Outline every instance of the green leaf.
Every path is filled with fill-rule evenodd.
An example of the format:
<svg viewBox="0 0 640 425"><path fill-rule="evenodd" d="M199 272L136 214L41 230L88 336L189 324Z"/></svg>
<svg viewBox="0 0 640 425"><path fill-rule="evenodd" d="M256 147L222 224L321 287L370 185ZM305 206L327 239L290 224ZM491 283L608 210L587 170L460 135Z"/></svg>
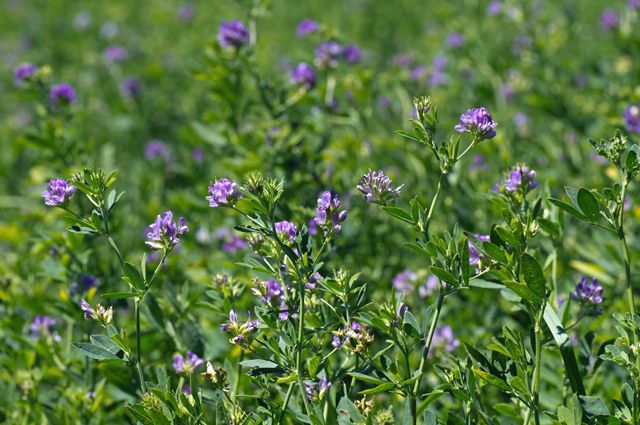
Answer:
<svg viewBox="0 0 640 425"><path fill-rule="evenodd" d="M520 246L520 243L510 230L505 227L501 226L497 226L496 225L495 230L498 235L502 240L510 245L515 248Z"/></svg>
<svg viewBox="0 0 640 425"><path fill-rule="evenodd" d="M501 248L494 244L490 242L483 242L482 246L485 253L498 262L502 264L508 264L508 260L505 253Z"/></svg>
<svg viewBox="0 0 640 425"><path fill-rule="evenodd" d="M412 327L417 331L418 335L421 335L422 333L420 326L420 325L415 317L411 312L407 310L404 314L404 323L408 324Z"/></svg>
<svg viewBox="0 0 640 425"><path fill-rule="evenodd" d="M582 188L578 190L577 197L577 202L582 212L589 221L595 222L599 219L600 215L600 206L595 196L587 189Z"/></svg>
<svg viewBox="0 0 640 425"><path fill-rule="evenodd" d="M386 382L382 380L372 376L357 372L350 372L347 374L361 381L369 383L378 385L385 384Z"/></svg>
<svg viewBox="0 0 640 425"><path fill-rule="evenodd" d="M571 215L580 219L580 220L587 221L587 219L585 215L571 205L568 204L564 202L554 198L549 198L549 201L553 204L560 208Z"/></svg>
<svg viewBox="0 0 640 425"><path fill-rule="evenodd" d="M474 374L484 381L501 389L504 391L511 392L511 387L502 379L489 373L476 368L472 368Z"/></svg>
<svg viewBox="0 0 640 425"><path fill-rule="evenodd" d="M561 405L558 409L558 418L559 422L563 425L582 425L582 409L577 395L573 393L573 396L569 399L567 407Z"/></svg>
<svg viewBox="0 0 640 425"><path fill-rule="evenodd" d="M124 265L126 277L125 278L135 289L143 290L145 286L145 283L140 273L134 265L130 263L125 263Z"/></svg>
<svg viewBox="0 0 640 425"><path fill-rule="evenodd" d="M391 216L409 224L415 224L411 215L405 211L399 208L390 206L382 206L381 208Z"/></svg>
<svg viewBox="0 0 640 425"><path fill-rule="evenodd" d="M561 354L567 375L569 379L570 385L574 393L581 395L585 395L585 389L572 345L570 343L569 337L552 306L546 304L543 316L546 324L551 332L556 343L560 349Z"/></svg>
<svg viewBox="0 0 640 425"><path fill-rule="evenodd" d="M122 359L109 351L105 348L88 343L73 343L73 347L80 351L83 354L88 357L98 360L107 360L105 359L114 360L122 360Z"/></svg>
<svg viewBox="0 0 640 425"><path fill-rule="evenodd" d="M518 282L512 281L503 281L504 285L513 291L517 295L526 300L534 304L541 304L544 299L540 297L535 293L526 285Z"/></svg>
<svg viewBox="0 0 640 425"><path fill-rule="evenodd" d="M542 268L536 259L528 254L524 254L522 258L522 271L525 282L531 291L539 297L543 299L546 295L545 286L545 280Z"/></svg>
<svg viewBox="0 0 640 425"><path fill-rule="evenodd" d="M344 396L340 400L337 406L337 415L338 423L348 425L346 424L359 423L365 423L366 419L360 412L357 408L351 401L348 397Z"/></svg>
<svg viewBox="0 0 640 425"><path fill-rule="evenodd" d="M106 293L101 295L101 297L107 298L118 299L133 298L135 297L139 294L135 292L114 292L110 293Z"/></svg>
<svg viewBox="0 0 640 425"><path fill-rule="evenodd" d="M360 392L360 394L365 395L371 395L390 390L396 387L396 384L392 382L386 382L388 383L381 384L377 386L374 388L366 390Z"/></svg>
<svg viewBox="0 0 640 425"><path fill-rule="evenodd" d="M583 409L586 414L594 416L607 416L610 414L608 409L604 401L597 397L594 397L581 395L579 398Z"/></svg>
<svg viewBox="0 0 640 425"><path fill-rule="evenodd" d="M458 286L460 284L459 283L458 279L445 269L438 267L433 266L429 268L432 274L433 274L441 280L454 286Z"/></svg>

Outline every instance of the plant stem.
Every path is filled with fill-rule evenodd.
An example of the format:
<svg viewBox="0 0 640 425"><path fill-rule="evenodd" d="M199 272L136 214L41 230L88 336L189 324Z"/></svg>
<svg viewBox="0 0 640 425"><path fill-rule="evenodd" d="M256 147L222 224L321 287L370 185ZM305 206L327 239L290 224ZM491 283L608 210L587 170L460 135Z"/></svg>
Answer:
<svg viewBox="0 0 640 425"><path fill-rule="evenodd" d="M624 261L626 282L626 286L628 309L632 316L635 314L635 304L633 295L630 258L629 250L624 229L624 202L626 197L628 185L629 184L625 176L622 182L618 220L618 233L624 257Z"/></svg>
<svg viewBox="0 0 640 425"><path fill-rule="evenodd" d="M430 349L435 331L439 318L445 295L444 291L440 285L439 287L439 294L437 299L435 311L431 323L427 336L425 347L422 354L421 362L419 368L420 373L419 377L416 381L411 396L410 403L412 422L413 425L417 425L417 395L422 378L425 372L427 363L426 362ZM441 281L438 281L439 286Z"/></svg>
<svg viewBox="0 0 640 425"><path fill-rule="evenodd" d="M278 423L281 425L287 410L289 401L292 394L295 383L291 382L288 388L283 404L282 410L279 418Z"/></svg>
<svg viewBox="0 0 640 425"><path fill-rule="evenodd" d="M301 395L307 415L310 419L311 409L305 393L304 382L302 376L303 371L302 364L303 339L304 337L303 332L304 328L305 308L304 296L305 292L305 282L300 279L298 287L300 316L298 325L297 340L296 365L296 371L298 384L301 394Z"/></svg>
<svg viewBox="0 0 640 425"><path fill-rule="evenodd" d="M134 304L136 320L136 344L137 348L136 363L136 367L139 375L140 385L142 392L145 393L146 389L144 374L142 367L141 360L141 346L140 339L141 341L140 326L140 300L136 297Z"/></svg>
<svg viewBox="0 0 640 425"><path fill-rule="evenodd" d="M437 202L439 198L443 182L446 177L446 173L442 172L440 175L437 186L436 191L429 208L425 222L426 222L426 228L424 229L425 239L426 243L430 240L429 231L430 224Z"/></svg>
<svg viewBox="0 0 640 425"><path fill-rule="evenodd" d="M541 334L541 324L544 310L547 305L543 304L540 312L536 318L534 330L535 348L535 366L532 387L533 398L534 420L536 425L540 425L539 408L539 392L541 360L542 351Z"/></svg>

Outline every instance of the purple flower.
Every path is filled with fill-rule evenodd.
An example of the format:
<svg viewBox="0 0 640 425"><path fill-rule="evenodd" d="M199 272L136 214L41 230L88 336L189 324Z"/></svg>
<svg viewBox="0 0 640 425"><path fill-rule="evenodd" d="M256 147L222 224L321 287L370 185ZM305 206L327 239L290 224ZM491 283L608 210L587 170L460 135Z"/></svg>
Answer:
<svg viewBox="0 0 640 425"><path fill-rule="evenodd" d="M204 150L200 147L195 147L192 151L192 157L194 161L198 163L202 163L204 160Z"/></svg>
<svg viewBox="0 0 640 425"><path fill-rule="evenodd" d="M38 71L38 67L30 63L24 63L15 68L14 73L16 84L20 85L28 81L30 81L34 74Z"/></svg>
<svg viewBox="0 0 640 425"><path fill-rule="evenodd" d="M122 82L120 86L121 92L126 96L130 97L134 97L138 95L140 91L141 84L140 79L134 76L130 76L125 78Z"/></svg>
<svg viewBox="0 0 640 425"><path fill-rule="evenodd" d="M512 50L512 51L515 55L519 55L524 50L528 48L533 44L533 40L530 36L526 35L520 35L518 36L517 36L513 43Z"/></svg>
<svg viewBox="0 0 640 425"><path fill-rule="evenodd" d="M284 242L294 243L296 239L297 231L297 227L292 223L288 221L282 221L274 223L276 233L278 234L279 238L284 239Z"/></svg>
<svg viewBox="0 0 640 425"><path fill-rule="evenodd" d="M57 105L62 105L72 103L77 100L77 96L75 91L71 85L67 84L58 84L52 86L49 94L49 98L52 104Z"/></svg>
<svg viewBox="0 0 640 425"><path fill-rule="evenodd" d="M446 56L440 56L442 55L438 56L435 56L432 60L432 67L434 71L444 71L444 70L448 63L448 60Z"/></svg>
<svg viewBox="0 0 640 425"><path fill-rule="evenodd" d="M154 249L171 249L180 242L178 237L188 232L188 228L183 217L180 218L177 224L173 220L172 211L165 211L162 215L158 215L155 222L150 225L146 236L148 240L145 243L150 247Z"/></svg>
<svg viewBox="0 0 640 425"><path fill-rule="evenodd" d="M496 133L494 129L497 125L493 120L486 108L482 107L469 109L465 113L460 116L460 123L455 128L456 131L461 133L468 132L480 140L495 138Z"/></svg>
<svg viewBox="0 0 640 425"><path fill-rule="evenodd" d="M607 9L603 11L601 17L600 22L602 29L606 31L610 31L618 27L620 23L620 15L615 11L611 9Z"/></svg>
<svg viewBox="0 0 640 425"><path fill-rule="evenodd" d="M501 11L502 5L500 1L492 1L489 5L487 9L487 12L489 16L494 16L500 13Z"/></svg>
<svg viewBox="0 0 640 425"><path fill-rule="evenodd" d="M236 335L229 340L231 344L243 344L247 339L249 335L257 331L261 323L257 320L251 320L249 312L247 321L244 324L240 325L236 314L232 309L229 314L229 321L221 324L220 327L223 332L232 333Z"/></svg>
<svg viewBox="0 0 640 425"><path fill-rule="evenodd" d="M447 46L451 48L455 48L459 47L463 45L465 41L465 39L464 35L458 32L452 32L447 35L446 42Z"/></svg>
<svg viewBox="0 0 640 425"><path fill-rule="evenodd" d="M473 172L481 170L486 170L488 167L484 159L483 155L479 154L478 154L474 156L471 166L470 166L468 171Z"/></svg>
<svg viewBox="0 0 640 425"><path fill-rule="evenodd" d="M220 26L218 32L218 40L221 47L226 48L230 47L241 48L249 43L249 32L241 21L236 19L229 22L223 21Z"/></svg>
<svg viewBox="0 0 640 425"><path fill-rule="evenodd" d="M338 61L343 54L343 47L338 43L334 41L326 41L321 43L318 47L315 52L315 60L317 65L322 68L334 68L338 66Z"/></svg>
<svg viewBox="0 0 640 425"><path fill-rule="evenodd" d="M76 187L72 185L67 181L63 179L52 179L48 184L46 190L41 194L45 201L45 205L50 206L66 206L71 198L73 197L76 191Z"/></svg>
<svg viewBox="0 0 640 425"><path fill-rule="evenodd" d="M319 25L316 21L309 19L301 20L297 26L296 33L297 37L301 38L309 34L316 33L319 29Z"/></svg>
<svg viewBox="0 0 640 425"><path fill-rule="evenodd" d="M78 293L79 284L81 286L83 293L87 291L98 286L98 282L96 277L92 275L83 275L79 277L79 282L73 282L70 286L70 292L76 294L74 293Z"/></svg>
<svg viewBox="0 0 640 425"><path fill-rule="evenodd" d="M113 307L111 306L107 309L103 306L101 304L97 304L95 310L85 299L81 299L81 309L84 313L85 319L94 320L98 321L105 326L111 323L113 318Z"/></svg>
<svg viewBox="0 0 640 425"><path fill-rule="evenodd" d="M574 291L570 294L572 299L580 303L589 307L595 307L594 314L599 314L600 312L599 306L604 302L603 293L604 290L602 286L595 277L589 281L587 277L583 276L576 286Z"/></svg>
<svg viewBox="0 0 640 425"><path fill-rule="evenodd" d="M305 285L306 288L310 290L314 290L316 287L318 283L322 278L322 275L318 272L314 272L309 278L308 282Z"/></svg>
<svg viewBox="0 0 640 425"><path fill-rule="evenodd" d="M431 358L434 349L443 349L448 352L454 351L460 344L458 340L455 337L451 327L447 325L443 325L435 330L431 346L429 350L429 355Z"/></svg>
<svg viewBox="0 0 640 425"><path fill-rule="evenodd" d="M500 86L499 90L499 94L500 98L506 101L509 101L513 96L515 92L513 85L509 84L510 83L505 83Z"/></svg>
<svg viewBox="0 0 640 425"><path fill-rule="evenodd" d="M410 77L415 81L419 81L425 78L427 74L427 69L425 65L419 64L414 67L410 72Z"/></svg>
<svg viewBox="0 0 640 425"><path fill-rule="evenodd" d="M328 191L324 191L317 201L316 215L314 219L316 225L323 230L324 236L328 237L339 234L342 228L341 224L347 217L347 210L339 211L340 205L340 201L337 195L333 195Z"/></svg>
<svg viewBox="0 0 640 425"><path fill-rule="evenodd" d="M317 77L314 68L310 65L306 63L302 62L293 69L291 73L291 82L294 84L305 87L308 91L315 87Z"/></svg>
<svg viewBox="0 0 640 425"><path fill-rule="evenodd" d="M39 316L39 315L34 318L34 320L30 326L30 330L33 337L43 337L49 339L51 338L55 341L60 341L60 336L52 329L56 323L54 319L48 316Z"/></svg>
<svg viewBox="0 0 640 425"><path fill-rule="evenodd" d="M308 380L304 382L306 396L309 401L317 401L322 400L331 386L331 384L323 375L317 384L313 382Z"/></svg>
<svg viewBox="0 0 640 425"><path fill-rule="evenodd" d="M640 9L640 0L629 0L626 7L633 10Z"/></svg>
<svg viewBox="0 0 640 425"><path fill-rule="evenodd" d="M411 64L413 60L414 56L414 55L410 53L408 54L402 54L395 57L393 62L396 65L403 68L408 68Z"/></svg>
<svg viewBox="0 0 640 425"><path fill-rule="evenodd" d="M239 236L235 234L224 228L221 228L216 231L216 237L222 241L221 248L223 252L230 253L234 253L240 250L248 247L247 242Z"/></svg>
<svg viewBox="0 0 640 425"><path fill-rule="evenodd" d="M405 269L394 277L392 281L393 286L397 292L405 295L411 292L415 289L415 284L418 278L417 274L409 269Z"/></svg>
<svg viewBox="0 0 640 425"><path fill-rule="evenodd" d="M468 243L469 253L469 264L471 265L478 266L481 261L482 254L470 240ZM474 236L481 242L486 242L490 241L490 237L488 235L484 235L477 233Z"/></svg>
<svg viewBox="0 0 640 425"><path fill-rule="evenodd" d="M195 15L195 10L193 4L189 3L185 3L181 5L180 5L178 9L178 16L181 21L186 22L191 21Z"/></svg>
<svg viewBox="0 0 640 425"><path fill-rule="evenodd" d="M436 70L434 70L429 76L428 80L428 84L433 87L437 87L445 85L448 83L449 79L448 75L446 73Z"/></svg>
<svg viewBox="0 0 640 425"><path fill-rule="evenodd" d="M438 289L438 285L439 281L435 275L431 274L427 279L426 283L418 287L418 293L420 298L426 298L432 294Z"/></svg>
<svg viewBox="0 0 640 425"><path fill-rule="evenodd" d="M357 45L353 44L349 45L346 45L343 50L343 55L346 61L350 63L356 63L360 61L362 55L362 51L361 50Z"/></svg>
<svg viewBox="0 0 640 425"><path fill-rule="evenodd" d="M518 130L522 130L527 126L529 119L527 115L521 112L519 112L514 115L513 121Z"/></svg>
<svg viewBox="0 0 640 425"><path fill-rule="evenodd" d="M123 61L128 58L128 54L127 49L122 46L117 45L113 45L106 48L103 54L104 61L108 64L112 64Z"/></svg>
<svg viewBox="0 0 640 425"><path fill-rule="evenodd" d="M629 105L624 112L624 119L626 126L627 130L636 133L640 133L640 103L635 105Z"/></svg>
<svg viewBox="0 0 640 425"><path fill-rule="evenodd" d="M216 181L208 187L208 191L209 195L205 199L209 201L209 206L213 208L228 206L234 206L237 200L243 197L236 182L223 177L222 179Z"/></svg>
<svg viewBox="0 0 640 425"><path fill-rule="evenodd" d="M203 364L203 360L194 353L188 350L186 358L179 354L175 357L172 364L174 369L177 374L191 375L197 368Z"/></svg>
<svg viewBox="0 0 640 425"><path fill-rule="evenodd" d="M400 185L394 189L392 186L392 181L382 170L374 171L370 170L359 179L359 183L355 188L363 194L366 201L372 203L377 203L382 205L386 205L398 198L404 185Z"/></svg>
<svg viewBox="0 0 640 425"><path fill-rule="evenodd" d="M163 141L155 139L157 140L152 140L146 144L145 148L144 155L147 160L152 160L156 158L162 158L166 164L172 161L172 157L167 145Z"/></svg>
<svg viewBox="0 0 640 425"><path fill-rule="evenodd" d="M503 183L504 190L508 192L515 192L522 188L525 192L534 188L537 187L536 174L535 170L531 170L525 165L518 165L511 170Z"/></svg>

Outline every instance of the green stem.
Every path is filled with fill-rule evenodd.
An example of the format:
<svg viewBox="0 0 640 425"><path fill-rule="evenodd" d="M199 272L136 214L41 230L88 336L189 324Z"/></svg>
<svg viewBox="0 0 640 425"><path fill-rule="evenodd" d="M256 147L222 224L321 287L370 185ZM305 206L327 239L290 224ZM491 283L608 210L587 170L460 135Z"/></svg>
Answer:
<svg viewBox="0 0 640 425"><path fill-rule="evenodd" d="M422 354L421 362L419 368L420 374L414 385L411 401L411 408L412 424L417 425L417 395L422 378L426 370L427 361L426 363L429 352L442 307L445 294L444 290L439 285L439 293L434 314L431 323L427 336L425 347ZM440 281L437 282L440 285Z"/></svg>
<svg viewBox="0 0 640 425"><path fill-rule="evenodd" d="M311 408L305 394L304 382L302 376L303 375L302 358L304 335L303 336L305 312L305 304L304 300L305 288L304 289L305 282L300 279L298 287L299 297L299 305L300 313L297 336L296 369L297 379L302 398L307 415L310 419L311 413Z"/></svg>
<svg viewBox="0 0 640 425"><path fill-rule="evenodd" d="M136 298L134 303L136 322L136 342L137 348L136 363L136 367L139 375L140 385L142 392L145 393L146 389L144 374L142 367L141 360L141 346L140 339L141 341L140 326L140 303L141 299Z"/></svg>
<svg viewBox="0 0 640 425"><path fill-rule="evenodd" d="M438 182L435 194L430 205L427 215L426 219L425 237L426 241L428 242L430 238L429 235L429 230L430 224L435 208L441 192L442 185L446 177L446 173L441 173Z"/></svg>
<svg viewBox="0 0 640 425"><path fill-rule="evenodd" d="M626 286L628 309L632 316L635 314L635 304L633 295L632 284L631 270L630 255L625 233L624 230L624 204L627 192L628 185L629 183L625 177L622 182L622 186L620 198L618 221L618 233L624 257L624 261L626 281Z"/></svg>
<svg viewBox="0 0 640 425"><path fill-rule="evenodd" d="M291 382L289 386L284 400L282 409L278 422L280 424L282 424L287 410L289 401L291 397L295 383Z"/></svg>

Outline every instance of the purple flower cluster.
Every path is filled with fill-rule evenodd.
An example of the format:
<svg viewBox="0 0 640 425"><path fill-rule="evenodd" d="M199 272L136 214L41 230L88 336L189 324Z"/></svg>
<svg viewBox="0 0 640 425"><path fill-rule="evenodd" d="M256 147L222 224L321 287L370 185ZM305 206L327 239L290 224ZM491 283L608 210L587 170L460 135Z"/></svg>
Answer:
<svg viewBox="0 0 640 425"><path fill-rule="evenodd" d="M316 21L309 19L305 19L300 21L296 29L296 34L298 38L304 37L309 34L316 33L319 29L319 25Z"/></svg>
<svg viewBox="0 0 640 425"><path fill-rule="evenodd" d="M482 107L469 109L465 113L460 116L460 123L456 125L455 130L460 133L467 132L471 133L474 137L480 139L478 140L490 139L496 136L496 131L493 129L498 125L493 120L486 108Z"/></svg>
<svg viewBox="0 0 640 425"><path fill-rule="evenodd" d="M610 31L618 27L620 23L620 16L615 10L607 9L603 11L601 17L600 22L602 29L606 31Z"/></svg>
<svg viewBox="0 0 640 425"><path fill-rule="evenodd" d="M223 20L218 31L218 41L221 47L226 48L230 47L241 48L249 43L249 32L241 21L236 19L228 22Z"/></svg>
<svg viewBox="0 0 640 425"><path fill-rule="evenodd" d="M173 359L172 365L174 369L177 374L191 375L197 368L203 364L203 360L194 353L190 351L188 351L185 358L183 355L179 354Z"/></svg>
<svg viewBox="0 0 640 425"><path fill-rule="evenodd" d="M627 107L624 113L624 119L626 126L627 130L636 133L640 133L640 103L635 105L631 105Z"/></svg>
<svg viewBox="0 0 640 425"><path fill-rule="evenodd" d="M288 221L282 221L274 223L275 230L279 238L283 240L286 244L287 242L294 243L296 239L297 233L297 229L296 225Z"/></svg>
<svg viewBox="0 0 640 425"><path fill-rule="evenodd" d="M341 224L347 217L347 210L340 211L340 201L337 195L333 195L328 191L324 191L317 201L316 215L314 221L317 226L322 229L325 237L328 237L339 234L342 228Z"/></svg>
<svg viewBox="0 0 640 425"><path fill-rule="evenodd" d="M178 9L178 16L180 20L184 22L188 22L192 20L194 18L195 14L195 9L192 3L185 3L181 5L180 5Z"/></svg>
<svg viewBox="0 0 640 425"><path fill-rule="evenodd" d="M230 343L240 345L247 341L248 337L252 334L257 331L260 325L260 321L256 320L251 320L249 312L248 319L244 324L239 324L237 315L232 309L229 314L229 321L220 325L221 330L225 332L235 334L230 340Z"/></svg>
<svg viewBox="0 0 640 425"><path fill-rule="evenodd" d="M405 295L413 291L415 288L416 283L418 279L418 275L414 272L409 269L405 269L394 277L392 281L392 285L398 293Z"/></svg>
<svg viewBox="0 0 640 425"><path fill-rule="evenodd" d="M356 188L363 194L366 201L372 203L377 203L382 205L386 205L398 198L404 185L400 185L394 189L392 186L392 180L385 175L384 171L381 170L375 171L370 170L359 179L359 183Z"/></svg>
<svg viewBox="0 0 640 425"><path fill-rule="evenodd" d="M30 326L30 330L33 337L43 337L49 339L53 339L54 341L58 341L62 338L55 332L53 328L57 321L49 316L39 316L39 315L34 318L34 320Z"/></svg>
<svg viewBox="0 0 640 425"><path fill-rule="evenodd" d="M50 206L66 206L71 198L73 197L76 191L76 187L72 185L67 181L63 179L52 179L48 184L46 190L41 194L45 201L45 205Z"/></svg>
<svg viewBox="0 0 640 425"><path fill-rule="evenodd" d="M121 62L127 59L128 55L127 49L122 46L118 45L113 45L108 47L104 51L103 56L105 63L109 64L113 64L119 62Z"/></svg>
<svg viewBox="0 0 640 425"><path fill-rule="evenodd" d="M304 381L304 385L306 396L309 401L318 401L323 399L330 388L331 384L324 375L322 376L317 384L313 382L308 380Z"/></svg>
<svg viewBox="0 0 640 425"><path fill-rule="evenodd" d="M145 243L150 247L154 249L171 249L180 242L178 237L188 232L188 227L183 217L180 218L177 224L173 219L172 211L165 211L162 215L158 215L155 222L150 225L146 236L148 240Z"/></svg>
<svg viewBox="0 0 640 425"><path fill-rule="evenodd" d="M139 78L134 76L129 76L124 79L120 85L120 89L123 95L130 97L134 97L138 95L141 87L141 83Z"/></svg>
<svg viewBox="0 0 640 425"><path fill-rule="evenodd" d="M75 102L77 100L77 96L75 91L71 85L67 84L58 84L52 86L49 94L49 98L52 104L57 105L64 105Z"/></svg>
<svg viewBox="0 0 640 425"><path fill-rule="evenodd" d="M171 162L173 158L166 143L160 140L155 139L148 142L145 147L144 155L147 160L152 160L156 158L160 158L166 163Z"/></svg>
<svg viewBox="0 0 640 425"><path fill-rule="evenodd" d="M587 277L583 276L581 280L577 284L574 291L570 294L572 299L584 305L595 308L594 310L597 315L600 312L599 307L604 301L603 293L604 289L595 277L589 281Z"/></svg>
<svg viewBox="0 0 640 425"><path fill-rule="evenodd" d="M79 289L81 288L83 292L89 291L89 290L98 286L98 281L96 277L92 275L83 275L79 277L79 282L72 282L70 286L70 292L74 294L78 293Z"/></svg>
<svg viewBox="0 0 640 425"><path fill-rule="evenodd" d="M460 344L460 343L455 337L451 327L447 325L444 325L435 329L431 346L429 350L429 357L432 357L435 349L443 349L448 352L454 351Z"/></svg>
<svg viewBox="0 0 640 425"><path fill-rule="evenodd" d="M24 63L15 68L14 73L16 84L23 84L31 80L31 79L35 74L38 70L38 67L30 63Z"/></svg>
<svg viewBox="0 0 640 425"><path fill-rule="evenodd" d="M209 201L209 205L213 208L227 206L234 206L237 200L243 197L238 187L237 182L224 178L221 179L216 181L208 187L208 191L209 195L205 199Z"/></svg>
<svg viewBox="0 0 640 425"><path fill-rule="evenodd" d="M308 90L310 90L315 87L317 77L314 68L310 65L304 62L297 65L291 72L291 82L296 85L304 87Z"/></svg>
<svg viewBox="0 0 640 425"><path fill-rule="evenodd" d="M111 323L113 318L113 307L111 306L107 309L100 304L97 304L95 310L85 299L81 299L81 309L84 313L85 319L96 320L105 326Z"/></svg>
<svg viewBox="0 0 640 425"><path fill-rule="evenodd" d="M434 274L430 274L425 283L418 287L418 293L421 298L426 298L435 292L438 288L439 280Z"/></svg>
<svg viewBox="0 0 640 425"><path fill-rule="evenodd" d="M225 228L221 228L216 231L215 235L217 239L221 240L221 248L223 252L231 254L248 247L247 243L244 239L237 235L231 232Z"/></svg>
<svg viewBox="0 0 640 425"><path fill-rule="evenodd" d="M343 59L349 63L358 63L362 55L361 49L357 46L352 44L352 45L343 46L335 41L329 40L321 43L316 50L315 55L315 63L321 68L334 68L338 66L339 60Z"/></svg>
<svg viewBox="0 0 640 425"><path fill-rule="evenodd" d="M458 32L452 32L447 35L446 42L447 46L451 48L456 48L460 47L464 44L465 40L465 39L464 35Z"/></svg>
<svg viewBox="0 0 640 425"><path fill-rule="evenodd" d="M508 192L515 192L522 189L525 192L536 188L538 183L536 179L536 174L535 170L531 170L525 165L518 165L512 169L503 183L504 190Z"/></svg>

